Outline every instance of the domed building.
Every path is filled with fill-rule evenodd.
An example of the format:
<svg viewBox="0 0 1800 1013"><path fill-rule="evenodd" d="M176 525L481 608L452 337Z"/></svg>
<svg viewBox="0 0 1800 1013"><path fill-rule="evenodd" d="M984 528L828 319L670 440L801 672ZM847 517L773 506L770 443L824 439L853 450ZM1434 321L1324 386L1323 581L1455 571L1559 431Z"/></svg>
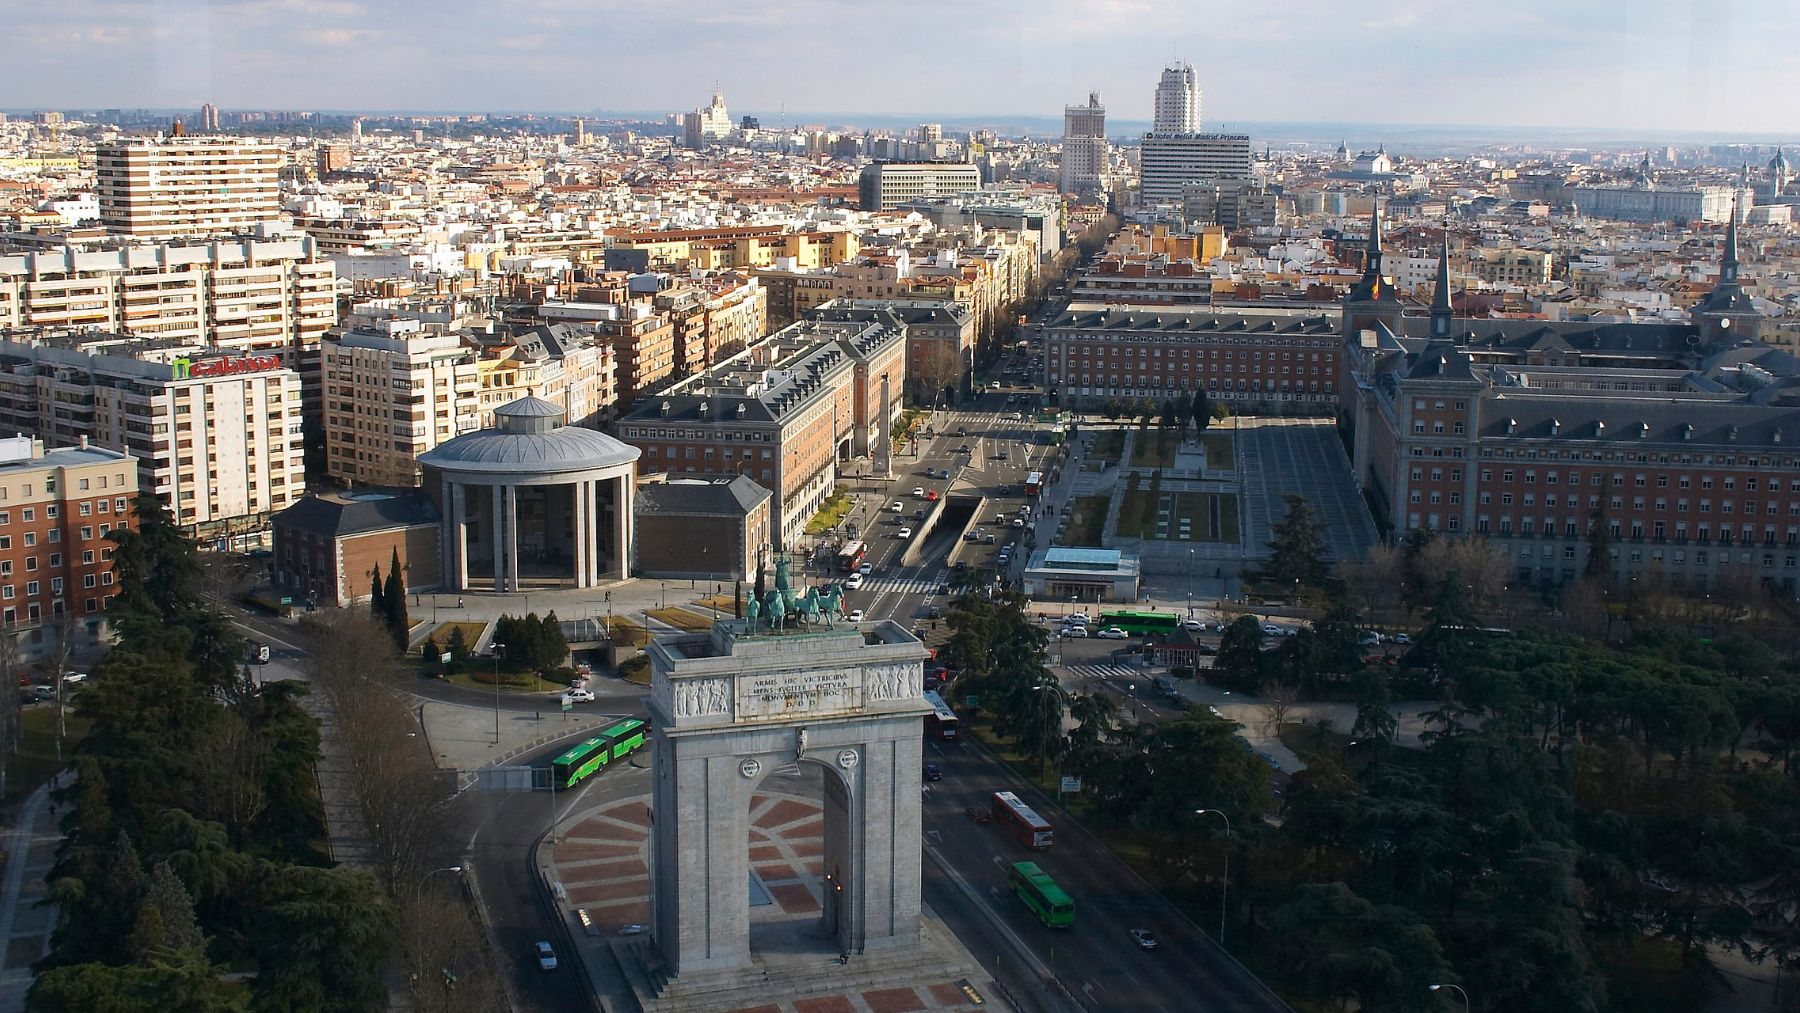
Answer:
<svg viewBox="0 0 1800 1013"><path fill-rule="evenodd" d="M425 488L438 502L443 521L440 547L446 590L518 591L523 587L587 587L629 575L634 534L632 520L638 450L598 431L568 424L566 409L548 400L526 396L495 409L495 426L458 437L420 455Z"/></svg>

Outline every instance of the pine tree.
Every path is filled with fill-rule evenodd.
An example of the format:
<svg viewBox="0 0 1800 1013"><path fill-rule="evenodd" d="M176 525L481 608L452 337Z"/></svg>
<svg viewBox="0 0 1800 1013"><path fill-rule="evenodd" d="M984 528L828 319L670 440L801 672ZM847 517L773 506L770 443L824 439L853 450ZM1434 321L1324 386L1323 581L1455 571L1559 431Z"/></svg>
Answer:
<svg viewBox="0 0 1800 1013"><path fill-rule="evenodd" d="M1212 414L1208 396L1204 388L1196 387L1190 399L1190 414L1196 427L1197 431L1203 432L1210 424L1212 420Z"/></svg>
<svg viewBox="0 0 1800 1013"><path fill-rule="evenodd" d="M138 961L146 961L166 951L204 947L205 940L198 925L192 903L186 889L167 862L160 862L153 870L141 903L131 939L132 950Z"/></svg>
<svg viewBox="0 0 1800 1013"><path fill-rule="evenodd" d="M1287 511L1282 520L1273 525L1269 562L1264 571L1264 578L1283 588L1292 588L1296 583L1308 586L1319 586L1329 574L1324 557L1326 546L1323 527L1304 496L1294 493L1284 494Z"/></svg>
<svg viewBox="0 0 1800 1013"><path fill-rule="evenodd" d="M442 651L434 636L428 636L422 646L422 656L426 674L431 675L438 675L441 669L440 659Z"/></svg>
<svg viewBox="0 0 1800 1013"><path fill-rule="evenodd" d="M387 612L384 597L383 583L377 563L371 571L371 592L370 607L371 617L377 622L386 625L387 621Z"/></svg>
<svg viewBox="0 0 1800 1013"><path fill-rule="evenodd" d="M410 627L406 603L406 589L396 547L393 551L387 580L383 590L384 613L382 619L393 637L399 650L404 653L408 646Z"/></svg>

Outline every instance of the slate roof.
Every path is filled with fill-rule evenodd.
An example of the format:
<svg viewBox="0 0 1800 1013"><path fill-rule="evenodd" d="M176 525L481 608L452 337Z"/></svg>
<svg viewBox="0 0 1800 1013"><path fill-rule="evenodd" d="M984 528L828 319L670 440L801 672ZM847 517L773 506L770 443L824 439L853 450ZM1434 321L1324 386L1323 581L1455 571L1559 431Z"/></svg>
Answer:
<svg viewBox="0 0 1800 1013"><path fill-rule="evenodd" d="M664 482L647 482L638 487L634 508L640 514L684 516L701 515L742 517L747 515L759 504L772 498L773 493L743 474L729 479L720 478L702 481L679 480Z"/></svg>
<svg viewBox="0 0 1800 1013"><path fill-rule="evenodd" d="M1800 411L1783 406L1752 404L1735 397L1715 395L1616 397L1569 396L1549 393L1505 391L1484 402L1481 436L1552 439L1578 445L1659 444L1694 444L1715 452L1721 447L1738 447L1748 450L1774 450L1800 441Z"/></svg>
<svg viewBox="0 0 1800 1013"><path fill-rule="evenodd" d="M308 495L273 518L274 525L336 538L397 528L438 523L440 516L436 506L421 489L367 489Z"/></svg>

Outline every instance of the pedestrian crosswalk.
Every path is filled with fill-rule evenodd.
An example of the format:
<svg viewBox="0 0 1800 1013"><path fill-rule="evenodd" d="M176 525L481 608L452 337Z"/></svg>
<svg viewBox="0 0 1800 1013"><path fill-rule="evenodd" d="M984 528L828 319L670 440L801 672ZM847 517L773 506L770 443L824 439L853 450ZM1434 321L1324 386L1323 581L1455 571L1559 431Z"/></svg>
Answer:
<svg viewBox="0 0 1800 1013"><path fill-rule="evenodd" d="M1115 664L1083 664L1066 666L1066 670L1077 677L1101 680L1124 680L1143 677L1143 673L1137 669Z"/></svg>
<svg viewBox="0 0 1800 1013"><path fill-rule="evenodd" d="M861 588L863 592L879 596L890 593L903 594L935 594L940 586L947 582L947 571L940 570L935 576L903 576L873 577L868 579Z"/></svg>

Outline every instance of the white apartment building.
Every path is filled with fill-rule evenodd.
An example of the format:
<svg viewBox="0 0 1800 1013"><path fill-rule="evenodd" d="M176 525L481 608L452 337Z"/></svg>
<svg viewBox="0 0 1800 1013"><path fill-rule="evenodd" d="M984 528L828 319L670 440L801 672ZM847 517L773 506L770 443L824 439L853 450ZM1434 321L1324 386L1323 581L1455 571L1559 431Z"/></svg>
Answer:
<svg viewBox="0 0 1800 1013"><path fill-rule="evenodd" d="M79 446L82 442L130 454L137 461L138 487L161 498L178 523L201 534L254 530L305 494L301 378L275 354L223 354L160 342L135 341L116 335L84 336L37 343L0 340L0 430L37 434L49 447Z"/></svg>
<svg viewBox="0 0 1800 1013"><path fill-rule="evenodd" d="M335 270L330 260L320 260L312 239L246 240L176 245L138 246L87 251L71 247L0 257L0 329L94 330L238 351L301 348L315 344L336 321Z"/></svg>
<svg viewBox="0 0 1800 1013"><path fill-rule="evenodd" d="M278 147L233 137L134 138L96 145L96 181L103 225L111 232L151 238L192 237L245 233L280 216L278 175L285 155Z"/></svg>
<svg viewBox="0 0 1800 1013"><path fill-rule="evenodd" d="M1251 178L1252 160L1249 135L1231 134L1166 134L1154 132L1143 136L1140 161L1141 181L1139 204L1145 206L1181 202L1184 184L1208 180L1247 180Z"/></svg>
<svg viewBox="0 0 1800 1013"><path fill-rule="evenodd" d="M862 169L859 179L859 201L861 209L867 211L887 211L913 201L952 196L979 190L981 186L980 173L977 165L966 163L936 162L909 163L895 162L874 162Z"/></svg>
<svg viewBox="0 0 1800 1013"><path fill-rule="evenodd" d="M589 421L617 400L616 371L611 344L594 341L591 332L562 324L536 328L504 343L483 332L428 333L418 320L394 319L329 337L323 345L321 362L327 471L334 478L350 484L413 486L419 482L418 456L457 436L493 426L493 409L524 396L542 397L566 408L573 422Z"/></svg>

